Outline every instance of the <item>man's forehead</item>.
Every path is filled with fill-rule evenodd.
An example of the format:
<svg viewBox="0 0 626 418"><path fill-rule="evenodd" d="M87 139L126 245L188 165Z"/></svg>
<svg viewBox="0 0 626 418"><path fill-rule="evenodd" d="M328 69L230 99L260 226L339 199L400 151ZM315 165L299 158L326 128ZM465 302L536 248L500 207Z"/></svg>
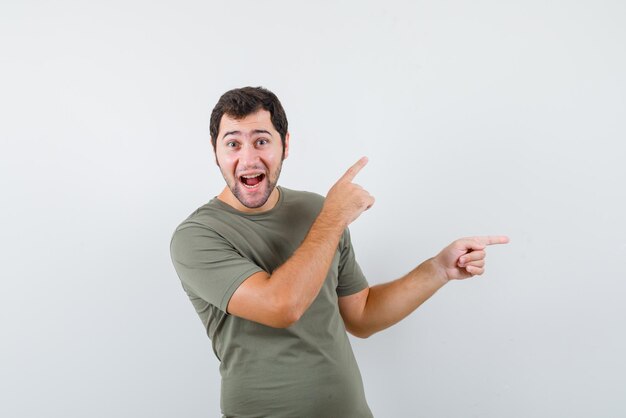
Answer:
<svg viewBox="0 0 626 418"><path fill-rule="evenodd" d="M236 118L228 114L224 114L220 122L220 131L219 135L221 135L225 132L232 131L250 132L254 130L261 129L270 130L274 131L275 130L271 121L271 115L269 111L261 109L242 118Z"/></svg>

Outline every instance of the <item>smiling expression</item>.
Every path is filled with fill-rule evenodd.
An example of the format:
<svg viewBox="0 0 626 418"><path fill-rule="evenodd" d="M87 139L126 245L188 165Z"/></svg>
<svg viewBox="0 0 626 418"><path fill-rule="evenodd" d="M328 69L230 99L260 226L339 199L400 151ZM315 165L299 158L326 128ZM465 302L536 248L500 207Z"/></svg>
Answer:
<svg viewBox="0 0 626 418"><path fill-rule="evenodd" d="M241 119L235 119L226 114L221 118L215 149L216 160L227 186L218 198L238 210L251 213L269 210L277 203L279 194L276 185L281 171L282 161L288 156L289 133L286 134L284 150L280 135L272 125L270 112L262 109Z"/></svg>

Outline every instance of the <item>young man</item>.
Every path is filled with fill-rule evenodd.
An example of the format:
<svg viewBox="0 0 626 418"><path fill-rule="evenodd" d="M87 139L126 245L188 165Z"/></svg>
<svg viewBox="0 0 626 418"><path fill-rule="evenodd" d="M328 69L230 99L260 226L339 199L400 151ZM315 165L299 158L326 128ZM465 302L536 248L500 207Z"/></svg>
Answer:
<svg viewBox="0 0 626 418"><path fill-rule="evenodd" d="M219 195L190 215L175 231L171 244L172 259L183 286L203 323L219 360L222 379L221 407L223 415L229 417L372 417L364 393L361 377L346 332L365 338L400 321L451 280L468 278L484 272L485 246L509 242L504 236L464 238L456 241L400 279L370 288L356 261L347 226L374 204L374 197L352 181L368 160L361 158L332 187L325 198L312 193L290 190L277 185L283 161L289 154L288 124L283 108L275 95L266 89L246 87L229 91L220 98L211 115L210 132L216 160L227 185Z"/></svg>

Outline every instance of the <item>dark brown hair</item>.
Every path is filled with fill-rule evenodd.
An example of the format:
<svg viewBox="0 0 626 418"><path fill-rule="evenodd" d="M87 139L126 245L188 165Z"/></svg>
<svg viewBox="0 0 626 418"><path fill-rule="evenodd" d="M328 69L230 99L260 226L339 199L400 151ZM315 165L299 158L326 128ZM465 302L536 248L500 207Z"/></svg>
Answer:
<svg viewBox="0 0 626 418"><path fill-rule="evenodd" d="M210 122L210 132L212 147L215 148L221 120L223 115L225 114L232 118L241 119L261 109L269 111L271 116L271 121L276 131L280 134L284 151L286 134L288 130L288 122L283 108L279 100L275 94L268 90L262 87L244 87L228 91L221 96L211 113Z"/></svg>

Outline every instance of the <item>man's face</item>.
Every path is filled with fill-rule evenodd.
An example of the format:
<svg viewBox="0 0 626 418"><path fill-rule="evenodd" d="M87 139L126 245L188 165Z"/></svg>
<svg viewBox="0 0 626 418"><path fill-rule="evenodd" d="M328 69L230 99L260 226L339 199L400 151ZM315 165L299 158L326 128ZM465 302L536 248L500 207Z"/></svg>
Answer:
<svg viewBox="0 0 626 418"><path fill-rule="evenodd" d="M283 159L287 157L288 153L289 134L286 135L284 154L280 135L275 129L271 121L271 114L267 111L262 109L239 120L223 114L220 124L215 148L216 160L229 189L237 201L226 195L227 202L238 209L248 212L259 212L271 209L277 200L277 190L274 199L270 199L277 183L280 173Z"/></svg>

